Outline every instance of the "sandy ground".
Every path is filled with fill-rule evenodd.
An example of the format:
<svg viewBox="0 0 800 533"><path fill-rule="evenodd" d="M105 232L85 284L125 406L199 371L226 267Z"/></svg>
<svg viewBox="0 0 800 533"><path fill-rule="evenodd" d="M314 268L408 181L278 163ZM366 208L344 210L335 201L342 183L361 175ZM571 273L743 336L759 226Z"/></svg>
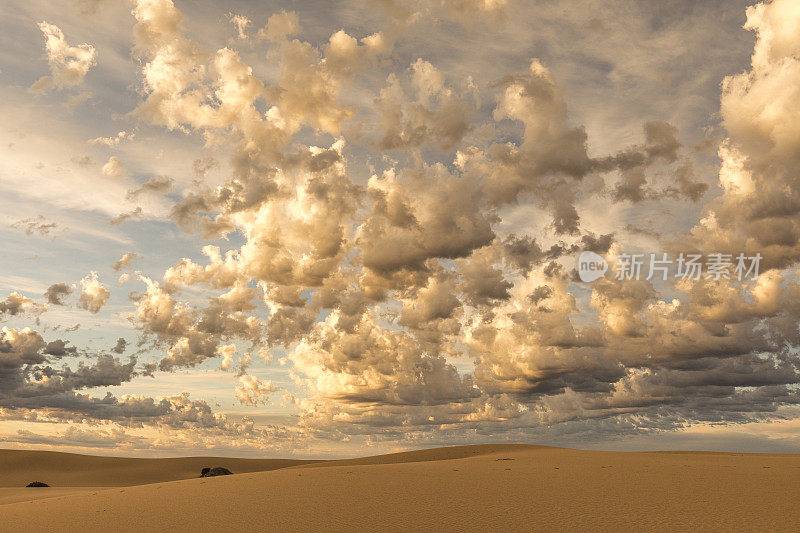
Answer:
<svg viewBox="0 0 800 533"><path fill-rule="evenodd" d="M281 459L248 459L209 457L193 457L158 459L107 457L40 451L0 450L0 487L23 487L32 481L42 481L54 487L64 487L129 486L160 482L197 478L204 467L224 466L236 473L243 473L270 470L309 463L309 461L301 461Z"/></svg>
<svg viewBox="0 0 800 533"><path fill-rule="evenodd" d="M102 458L62 454L55 460L46 452L28 452L29 480L54 481L71 464L94 464L92 472L82 472L81 483L95 482L97 487L70 488L66 479L43 498L44 489L0 488L0 529L7 531L571 531L800 531L800 455L700 453L626 453L581 451L529 446L490 445L439 449L360 459L278 467L276 461L261 461L272 470L212 478L165 481L180 478L194 460L210 464L208 459L162 459L165 482L153 482L149 471L144 485L110 487L110 481L136 478L131 461L153 461L103 458L113 475L94 463ZM257 466L244 460L214 459L237 473L236 465ZM9 486L7 475L19 476L23 469L10 473L0 471L0 485ZM23 452L0 452L2 468L14 463L3 455Z"/></svg>

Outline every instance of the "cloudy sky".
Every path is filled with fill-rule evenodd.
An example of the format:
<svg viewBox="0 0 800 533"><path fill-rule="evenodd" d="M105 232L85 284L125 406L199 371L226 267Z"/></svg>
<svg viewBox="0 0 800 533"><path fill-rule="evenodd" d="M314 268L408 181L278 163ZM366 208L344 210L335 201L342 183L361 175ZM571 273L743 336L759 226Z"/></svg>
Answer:
<svg viewBox="0 0 800 533"><path fill-rule="evenodd" d="M0 384L0 446L143 455L200 453L320 457L358 455L440 445L513 441L601 449L695 449L800 452L800 174L800 4L794 0L652 0L339 0L335 1L7 0L0 9ZM627 255L683 254L761 257L758 276L683 276L671 267L666 278L619 279ZM596 253L610 265L604 278L581 282L576 259L583 250Z"/></svg>

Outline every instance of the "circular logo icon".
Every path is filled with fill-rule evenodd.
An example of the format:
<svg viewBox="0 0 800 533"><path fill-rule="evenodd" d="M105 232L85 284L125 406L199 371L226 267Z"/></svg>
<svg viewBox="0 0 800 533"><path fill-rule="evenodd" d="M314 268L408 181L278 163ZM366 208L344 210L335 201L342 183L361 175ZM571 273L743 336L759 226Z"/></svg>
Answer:
<svg viewBox="0 0 800 533"><path fill-rule="evenodd" d="M608 265L606 261L602 256L590 251L584 251L579 255L577 268L580 280L584 282L589 283L604 276L608 269Z"/></svg>

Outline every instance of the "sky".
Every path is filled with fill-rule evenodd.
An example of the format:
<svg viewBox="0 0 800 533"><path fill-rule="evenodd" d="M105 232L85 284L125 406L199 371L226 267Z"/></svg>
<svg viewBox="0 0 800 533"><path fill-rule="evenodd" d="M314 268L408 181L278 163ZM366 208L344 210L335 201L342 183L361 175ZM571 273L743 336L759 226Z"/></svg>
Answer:
<svg viewBox="0 0 800 533"><path fill-rule="evenodd" d="M692 449L767 452L800 452L800 270L800 5L796 1L470 0L210 1L6 0L0 8L0 333L0 447L143 456L202 454L287 457L344 457L446 445L512 442L614 450ZM598 279L584 280L578 258L585 251L607 268ZM698 256L703 273L688 277L677 258ZM647 275L653 257L670 261L664 276ZM759 268L737 276L737 257ZM644 275L632 275L637 256Z"/></svg>

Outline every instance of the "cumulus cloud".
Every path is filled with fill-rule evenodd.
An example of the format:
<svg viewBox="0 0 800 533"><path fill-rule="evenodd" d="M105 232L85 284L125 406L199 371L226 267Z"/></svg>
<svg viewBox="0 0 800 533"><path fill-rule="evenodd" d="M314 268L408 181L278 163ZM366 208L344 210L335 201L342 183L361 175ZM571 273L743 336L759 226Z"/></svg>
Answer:
<svg viewBox="0 0 800 533"><path fill-rule="evenodd" d="M243 375L239 377L240 385L236 387L235 394L238 401L242 404L255 407L260 404L265 404L269 403L269 395L281 389L268 381L266 382L250 375Z"/></svg>
<svg viewBox="0 0 800 533"><path fill-rule="evenodd" d="M110 350L115 353L120 354L124 353L125 350L128 344L128 342L123 338L118 338L116 343L115 346Z"/></svg>
<svg viewBox="0 0 800 533"><path fill-rule="evenodd" d="M222 361L220 365L220 369L224 371L228 371L233 363L233 357L236 353L236 345L232 344L220 346L217 349L217 354L222 357Z"/></svg>
<svg viewBox="0 0 800 533"><path fill-rule="evenodd" d="M239 39L246 39L247 37L246 30L247 26L251 24L251 20L244 16L238 14L228 13L227 17L237 30L237 34Z"/></svg>
<svg viewBox="0 0 800 533"><path fill-rule="evenodd" d="M122 255L119 260L115 261L111 266L114 271L118 272L124 269L132 267L133 262L139 259L139 255L134 252L129 252Z"/></svg>
<svg viewBox="0 0 800 533"><path fill-rule="evenodd" d="M243 311L252 309L247 302L253 297L253 293L235 285L228 293L212 300L207 307L200 309L176 301L173 295L176 290L175 281L161 285L147 278L141 278L147 285L146 293L135 297L137 307L135 316L144 331L156 337L157 341L167 347L167 354L159 363L159 369L167 371L182 367L192 367L211 357L227 353L232 357L235 352L235 345L220 348L222 341L237 338L248 340L254 345L259 342L262 335L262 325L256 317L249 316Z"/></svg>
<svg viewBox="0 0 800 533"><path fill-rule="evenodd" d="M73 356L77 355L77 348L74 346L67 346L67 342L61 339L57 339L53 341L48 342L42 352L44 355L48 355L56 357L63 357L69 355Z"/></svg>
<svg viewBox="0 0 800 533"><path fill-rule="evenodd" d="M490 215L481 208L481 194L475 186L470 186L469 180L453 176L443 165L436 165L418 172L412 170L398 175L393 169L384 172L383 176L373 175L367 189L374 200L369 218L359 228L359 241L363 251L363 264L377 275L386 276L405 271L417 271L425 269L427 260L438 258L454 259L468 256L472 251L490 243L494 238Z"/></svg>
<svg viewBox="0 0 800 533"><path fill-rule="evenodd" d="M289 12L283 11L279 13L275 13L270 16L265 27L258 30L258 38L273 42L279 42L285 39L289 36L294 35L300 32L300 25L298 15L294 12Z"/></svg>
<svg viewBox="0 0 800 533"><path fill-rule="evenodd" d="M26 309L32 307L33 301L30 299L17 292L12 292L6 299L0 302L0 315L5 314L13 316L22 313Z"/></svg>
<svg viewBox="0 0 800 533"><path fill-rule="evenodd" d="M123 176L125 172L124 167L120 160L115 156L111 156L101 169L102 174L107 177L112 178L119 178Z"/></svg>
<svg viewBox="0 0 800 533"><path fill-rule="evenodd" d="M415 95L409 103L399 79L394 75L390 75L387 87L383 89L375 103L377 110L381 117L384 132L379 144L380 148L392 150L418 147L427 142L433 142L442 149L448 150L454 147L471 128L470 118L474 110L465 97L445 85L444 77L431 63L419 59L411 65L411 89Z"/></svg>
<svg viewBox="0 0 800 533"><path fill-rule="evenodd" d="M56 305L65 305L64 299L74 291L73 287L63 282L61 283L57 283L49 286L45 292L44 295L48 302L48 303Z"/></svg>
<svg viewBox="0 0 800 533"><path fill-rule="evenodd" d="M50 75L41 78L29 88L33 92L42 93L52 88L61 89L74 86L80 84L88 72L96 63L96 51L93 46L85 43L77 46L69 46L61 29L44 21L37 24L45 37L45 48L50 70Z"/></svg>
<svg viewBox="0 0 800 533"><path fill-rule="evenodd" d="M780 0L748 7L746 29L756 31L757 37L749 71L728 77L723 81L721 113L728 136L718 149L722 163L718 181L724 195L707 209L705 218L691 231L692 244L701 249L758 251L763 254L768 266L785 267L792 265L800 256L798 224L798 203L794 168L797 163L798 130L794 119L799 112L795 103L797 78L800 74L800 62L797 58L798 43L796 23L798 12L795 3Z"/></svg>
<svg viewBox="0 0 800 533"><path fill-rule="evenodd" d="M78 305L82 308L87 310L95 314L106 304L111 292L105 288L98 280L97 272L93 272L81 280L81 292Z"/></svg>
<svg viewBox="0 0 800 533"><path fill-rule="evenodd" d="M685 161L678 165L671 165L679 161L681 145L677 137L678 133L677 128L666 122L652 121L644 124L645 141L643 145L628 149L596 163L598 167L604 169L616 169L620 177L610 194L615 201L637 203L649 200L657 200L667 197L687 199L696 202L700 200L710 185L695 178L691 163ZM648 177L648 170L661 164L670 166L671 181L657 189Z"/></svg>

